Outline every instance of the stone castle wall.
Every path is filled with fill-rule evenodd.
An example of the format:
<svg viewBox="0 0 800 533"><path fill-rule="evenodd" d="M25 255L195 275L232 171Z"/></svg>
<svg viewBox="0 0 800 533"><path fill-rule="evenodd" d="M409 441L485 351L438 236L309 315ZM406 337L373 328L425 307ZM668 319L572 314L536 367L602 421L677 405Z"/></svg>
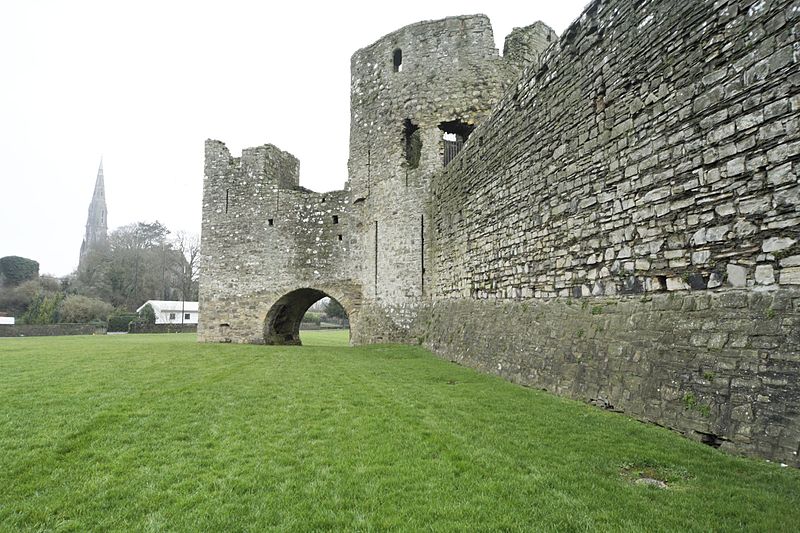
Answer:
<svg viewBox="0 0 800 533"><path fill-rule="evenodd" d="M432 232L435 297L500 298L607 295L707 288L786 285L800 282L799 202L800 136L796 22L787 19L789 3L727 2L718 8L702 2L632 4L597 1L545 56L541 67L520 80L472 137L469 145L432 186Z"/></svg>
<svg viewBox="0 0 800 533"><path fill-rule="evenodd" d="M420 326L426 345L441 355L517 381L579 399L600 401L715 444L797 465L800 448L800 290L800 89L798 41L800 6L797 2L640 2L594 1L583 15L541 59L541 66L527 71L448 168L431 183L429 250L432 309L428 323Z"/></svg>
<svg viewBox="0 0 800 533"><path fill-rule="evenodd" d="M421 342L440 355L519 382L621 410L692 435L708 443L797 465L800 445L800 352L800 233L798 43L800 3L793 1L665 2L595 1L559 39L541 22L516 30L507 38L503 58L496 52L488 19L479 15L419 23L400 30L353 54L349 178L345 191L314 193L299 187L297 159L269 145L248 150L235 159L219 141L207 141L202 244L206 267L201 278L201 341L297 343L296 331L305 309L325 294L340 300L351 317L351 342ZM443 169L452 138L465 142L459 154Z"/></svg>

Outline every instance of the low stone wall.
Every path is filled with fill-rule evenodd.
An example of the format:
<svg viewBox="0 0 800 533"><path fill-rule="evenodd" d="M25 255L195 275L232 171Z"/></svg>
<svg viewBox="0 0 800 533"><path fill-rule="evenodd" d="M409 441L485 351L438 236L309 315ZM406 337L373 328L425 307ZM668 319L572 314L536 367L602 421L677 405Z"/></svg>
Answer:
<svg viewBox="0 0 800 533"><path fill-rule="evenodd" d="M736 453L753 454L797 466L800 441L800 289L767 292L740 291L660 294L642 297L582 299L466 300L439 301L431 308L424 344L441 357L523 384L621 411L639 419L665 426L707 443Z"/></svg>
<svg viewBox="0 0 800 533"><path fill-rule="evenodd" d="M128 332L132 334L143 333L151 334L152 333L197 333L197 324L146 324L134 322L130 322Z"/></svg>
<svg viewBox="0 0 800 533"><path fill-rule="evenodd" d="M48 336L83 335L106 335L106 328L88 324L61 324L39 325L18 324L16 325L0 325L0 337L15 337Z"/></svg>

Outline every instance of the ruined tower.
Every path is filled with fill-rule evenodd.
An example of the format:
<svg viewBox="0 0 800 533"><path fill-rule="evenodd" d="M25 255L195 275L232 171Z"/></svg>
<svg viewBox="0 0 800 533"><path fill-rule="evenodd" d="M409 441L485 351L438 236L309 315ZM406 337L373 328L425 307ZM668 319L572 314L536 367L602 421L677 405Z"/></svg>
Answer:
<svg viewBox="0 0 800 533"><path fill-rule="evenodd" d="M89 206L84 238L81 247L79 264L82 263L86 256L90 251L106 244L107 240L107 210L104 185L103 164L101 159L97 175L92 199Z"/></svg>
<svg viewBox="0 0 800 533"><path fill-rule="evenodd" d="M415 340L414 328L425 293L425 212L431 177L444 168L467 141L472 130L487 115L526 65L524 53L513 53L514 61L503 59L496 48L491 25L486 15L469 15L417 23L405 27L356 52L351 59L351 119L348 181L344 190L318 194L299 187L299 163L295 157L271 145L245 149L239 158L232 156L222 142L207 140L203 209L202 247L206 265L202 274L200 299L203 312L198 332L200 340L264 343L298 343L298 325L308 307L326 295L339 300L349 315L353 343ZM505 47L514 50L524 42L531 57L537 57L556 36L546 25L540 23L514 31L518 37Z"/></svg>

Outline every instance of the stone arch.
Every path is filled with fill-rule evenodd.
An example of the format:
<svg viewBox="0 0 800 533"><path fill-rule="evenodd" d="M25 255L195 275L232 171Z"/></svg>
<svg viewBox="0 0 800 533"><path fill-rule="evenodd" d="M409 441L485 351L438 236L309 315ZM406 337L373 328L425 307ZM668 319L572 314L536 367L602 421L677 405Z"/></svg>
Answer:
<svg viewBox="0 0 800 533"><path fill-rule="evenodd" d="M352 307L346 299L315 288L304 287L290 291L281 297L270 307L264 322L264 343L270 345L301 345L299 333L301 321L307 310L316 302L325 297L333 298L342 305L348 315L352 319Z"/></svg>

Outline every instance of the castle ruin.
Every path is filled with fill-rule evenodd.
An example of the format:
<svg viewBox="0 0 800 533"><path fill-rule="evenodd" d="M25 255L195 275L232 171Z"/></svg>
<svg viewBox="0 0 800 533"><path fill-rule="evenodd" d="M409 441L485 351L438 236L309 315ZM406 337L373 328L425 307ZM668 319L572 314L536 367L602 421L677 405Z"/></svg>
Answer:
<svg viewBox="0 0 800 533"><path fill-rule="evenodd" d="M615 409L675 429L716 447L800 465L800 74L800 4L799 0L691 2L594 0L560 38L542 22L513 31L499 56L488 18L478 15L423 22L402 28L352 55L349 178L344 190L317 194L300 187L298 159L272 145L246 149L234 158L222 142L207 140L203 204L200 341L299 344L299 324L308 307L325 295L338 299L350 316L352 343L421 343L440 356L524 384Z"/></svg>

